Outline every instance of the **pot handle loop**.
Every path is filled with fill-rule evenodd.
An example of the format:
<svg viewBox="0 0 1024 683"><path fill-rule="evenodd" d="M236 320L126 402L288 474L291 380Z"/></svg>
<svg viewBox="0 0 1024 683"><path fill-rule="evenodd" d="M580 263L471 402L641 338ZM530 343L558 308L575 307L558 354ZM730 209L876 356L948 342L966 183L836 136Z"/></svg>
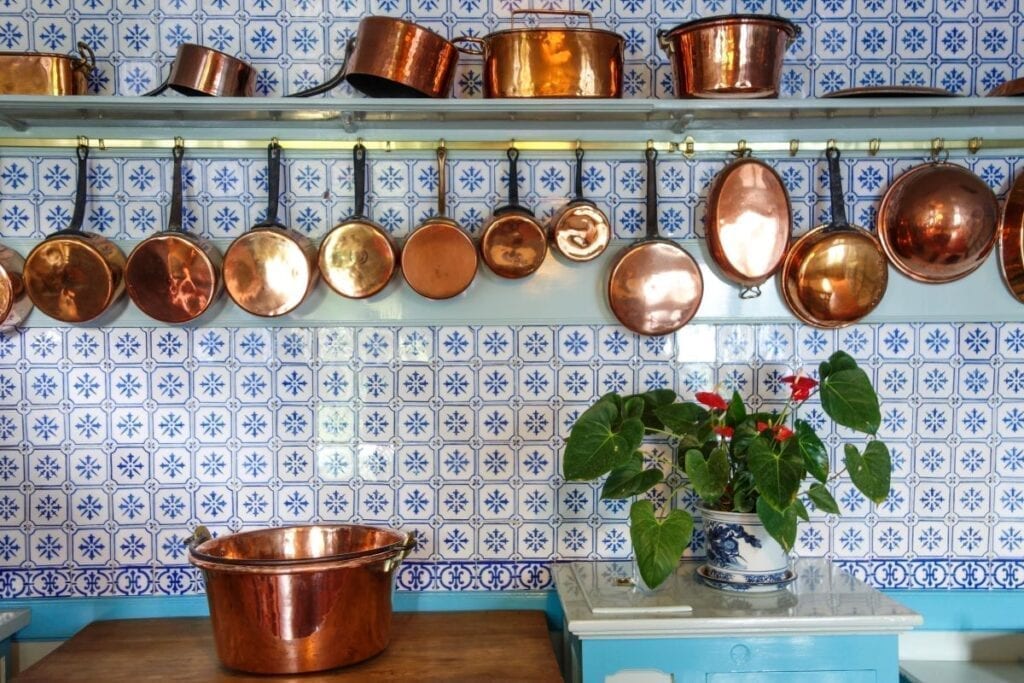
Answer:
<svg viewBox="0 0 1024 683"><path fill-rule="evenodd" d="M403 541L399 552L394 556L385 561L384 568L385 573L389 573L398 568L402 563L415 548L418 542L418 538L416 530L407 533L405 541Z"/></svg>
<svg viewBox="0 0 1024 683"><path fill-rule="evenodd" d="M96 61L94 51L84 41L80 41L76 44L81 57L76 62L74 69L87 69L87 75L95 69L96 65Z"/></svg>
<svg viewBox="0 0 1024 683"><path fill-rule="evenodd" d="M346 76L347 63L354 50L355 44L355 37L351 36L347 42L343 60L341 65L337 72L325 82L295 93L284 96L291 98L303 98L325 93L340 85Z"/></svg>
<svg viewBox="0 0 1024 683"><path fill-rule="evenodd" d="M582 10L567 10L537 9L530 8L526 9L516 9L511 12L510 23L511 28L515 28L516 15L536 15L559 16L565 17L567 16L586 17L589 23L589 28L593 29L593 18L591 12Z"/></svg>
<svg viewBox="0 0 1024 683"><path fill-rule="evenodd" d="M829 184L831 204L831 221L828 227L828 231L850 229L850 225L848 221L843 193L839 149L832 143L826 150L826 156L829 166Z"/></svg>
<svg viewBox="0 0 1024 683"><path fill-rule="evenodd" d="M674 53L674 46L672 41L669 36L669 32L663 29L658 29L656 33L657 40L661 49L670 56Z"/></svg>
<svg viewBox="0 0 1024 683"><path fill-rule="evenodd" d="M482 39L470 36L460 36L451 41L461 53L472 55L483 55L485 52L486 42ZM467 43L474 46L473 48L463 46L461 43Z"/></svg>
<svg viewBox="0 0 1024 683"><path fill-rule="evenodd" d="M365 218L365 207L366 173L367 168L366 155L366 148L360 141L353 148L354 191L355 193L355 216L361 218Z"/></svg>
<svg viewBox="0 0 1024 683"><path fill-rule="evenodd" d="M184 142L182 138L176 137L172 152L173 162L172 195L168 226L168 231L183 232L182 228L183 200L182 195L183 191L182 162L184 154Z"/></svg>
<svg viewBox="0 0 1024 683"><path fill-rule="evenodd" d="M253 227L259 227L285 228L278 219L280 197L281 147L276 138L268 146L268 208L266 218Z"/></svg>
<svg viewBox="0 0 1024 683"><path fill-rule="evenodd" d="M509 188L509 203L508 208L513 209L521 208L519 202L518 175L518 167L517 163L519 156L519 150L513 145L507 149L507 155L509 162L509 174L508 178Z"/></svg>
<svg viewBox="0 0 1024 683"><path fill-rule="evenodd" d="M185 545L191 549L213 538L213 536L205 525L201 524L197 526L192 535L185 539Z"/></svg>
<svg viewBox="0 0 1024 683"><path fill-rule="evenodd" d="M577 142L575 153L576 162L574 182L574 189L575 195L574 200L579 201L584 200L583 183L583 167L584 151L581 144Z"/></svg>
<svg viewBox="0 0 1024 683"><path fill-rule="evenodd" d="M658 157L657 149L653 145L649 145L645 151L646 167L646 238L651 239L656 239L660 236L658 231L656 162Z"/></svg>
<svg viewBox="0 0 1024 683"><path fill-rule="evenodd" d="M446 216L447 173L447 150L444 140L441 140L437 148L436 153L439 174L438 181L438 216L442 217Z"/></svg>

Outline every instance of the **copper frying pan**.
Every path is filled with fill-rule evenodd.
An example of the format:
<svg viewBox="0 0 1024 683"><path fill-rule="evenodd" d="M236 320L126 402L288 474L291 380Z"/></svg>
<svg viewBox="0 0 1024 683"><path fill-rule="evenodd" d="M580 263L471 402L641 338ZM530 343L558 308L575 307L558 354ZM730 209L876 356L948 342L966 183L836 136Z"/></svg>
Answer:
<svg viewBox="0 0 1024 683"><path fill-rule="evenodd" d="M173 187L170 214L167 229L144 240L135 247L128 258L125 273L128 295L140 310L153 319L168 323L185 323L193 320L205 312L220 294L222 282L221 275L222 256L213 244L182 229L182 161L185 147L179 137L173 149Z"/></svg>
<svg viewBox="0 0 1024 683"><path fill-rule="evenodd" d="M82 144L77 147L78 170L74 212L68 228L55 233L34 248L26 258L24 276L26 289L34 305L47 315L62 322L79 323L93 320L107 310L125 291L123 275L126 259L122 251L111 241L100 235L82 231L85 210L88 146Z"/></svg>
<svg viewBox="0 0 1024 683"><path fill-rule="evenodd" d="M1024 174L1016 179L1007 196L1004 204L999 233L1000 270L1004 281L1013 296L1024 303Z"/></svg>
<svg viewBox="0 0 1024 683"><path fill-rule="evenodd" d="M281 148L275 139L268 147L268 209L266 219L233 241L224 255L224 283L230 298L244 310L257 316L274 317L289 313L301 304L314 286L317 276L317 252L310 240L299 233L286 227L278 218L281 162Z"/></svg>
<svg viewBox="0 0 1024 683"><path fill-rule="evenodd" d="M455 221L446 216L447 171L446 166L447 151L443 144L437 148L437 158L439 169L438 198L438 215L425 220L408 238L402 251L401 266L404 277L412 289L422 296L433 299L447 299L455 296L467 289L474 279L478 266L478 255L472 240Z"/></svg>
<svg viewBox="0 0 1024 683"><path fill-rule="evenodd" d="M353 159L355 194L355 213L336 225L325 237L319 248L319 269L323 278L334 291L343 296L356 299L367 298L381 291L387 284L395 273L398 261L398 249L384 229L367 217L365 210L366 168L366 147L358 143L353 149Z"/></svg>
<svg viewBox="0 0 1024 683"><path fill-rule="evenodd" d="M25 259L18 253L5 245L0 245L0 330L7 330L18 326L28 315L32 307L32 303L27 294L23 277Z"/></svg>
<svg viewBox="0 0 1024 683"><path fill-rule="evenodd" d="M691 255L676 242L658 237L656 164L657 152L652 146L646 150L647 179L646 237L626 248L613 263L608 286L609 303L617 319L630 330L645 335L664 335L682 328L697 312L703 296L703 279L698 265Z"/></svg>
<svg viewBox="0 0 1024 683"><path fill-rule="evenodd" d="M610 242L611 228L607 215L592 201L584 197L583 188L583 162L584 152L581 146L577 145L574 184L575 195L572 200L553 216L548 223L552 242L556 250L569 260L579 262L590 261L604 252Z"/></svg>
<svg viewBox="0 0 1024 683"><path fill-rule="evenodd" d="M480 244L481 254L486 265L496 274L504 278L517 279L530 275L540 267L547 255L547 234L532 212L519 204L517 162L519 154L518 149L512 145L507 152L509 163L509 199L507 205L495 210L492 218L484 228Z"/></svg>
<svg viewBox="0 0 1024 683"><path fill-rule="evenodd" d="M872 311L880 302L887 288L888 264L877 238L871 233L848 222L843 198L839 149L830 146L826 151L829 169L832 221L825 225L819 226L802 236L789 250L784 260L780 283L784 300L793 313L805 323L822 328L838 328L854 323Z"/></svg>

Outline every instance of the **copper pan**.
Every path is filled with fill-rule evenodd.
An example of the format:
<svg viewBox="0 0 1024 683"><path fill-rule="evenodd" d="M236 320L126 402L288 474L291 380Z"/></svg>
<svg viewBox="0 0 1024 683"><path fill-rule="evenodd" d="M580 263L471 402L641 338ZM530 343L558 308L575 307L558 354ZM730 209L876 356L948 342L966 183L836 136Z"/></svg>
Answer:
<svg viewBox="0 0 1024 683"><path fill-rule="evenodd" d="M30 252L25 262L24 278L29 297L37 308L47 315L62 322L79 323L95 319L107 310L125 291L123 275L126 259L120 248L103 236L82 231L85 209L88 148L85 144L77 148L78 169L74 212L68 228L52 234Z"/></svg>
<svg viewBox="0 0 1024 683"><path fill-rule="evenodd" d="M860 86L835 91L820 96L829 99L854 98L899 98L910 97L914 98L923 97L956 97L957 95L943 88L923 86Z"/></svg>
<svg viewBox="0 0 1024 683"><path fill-rule="evenodd" d="M584 197L583 188L583 165L584 151L578 143L576 151L576 162L574 182L575 197L554 215L548 223L552 243L556 250L569 260L577 262L590 261L604 252L610 242L611 228L607 215L592 201Z"/></svg>
<svg viewBox="0 0 1024 683"><path fill-rule="evenodd" d="M791 246L783 262L780 285L786 305L803 322L820 328L838 328L854 323L870 313L880 302L887 288L888 264L878 241L872 233L850 224L847 219L843 193L838 149L830 146L826 151L828 161L832 219L830 223L815 228L804 235Z"/></svg>
<svg viewBox="0 0 1024 683"><path fill-rule="evenodd" d="M67 55L55 53L11 52L0 52L0 95L84 95L88 93L87 78L95 67L95 55L88 45L80 41L77 46L81 56L77 58Z"/></svg>
<svg viewBox="0 0 1024 683"><path fill-rule="evenodd" d="M404 245L401 260L402 273L412 289L422 296L436 300L452 298L467 289L475 277L478 266L478 254L471 238L456 222L446 216L447 171L446 164L447 152L443 144L437 148L437 158L439 169L438 196L438 213L417 226Z"/></svg>
<svg viewBox="0 0 1024 683"><path fill-rule="evenodd" d="M530 275L540 267L547 255L547 234L532 212L519 204L517 162L519 154L518 149L512 145L507 152L509 163L509 204L495 210L493 216L483 230L480 245L483 262L496 274L507 279L518 279Z"/></svg>
<svg viewBox="0 0 1024 683"><path fill-rule="evenodd" d="M170 88L182 94L193 96L248 97L254 95L257 72L252 66L242 60L212 48L190 43L182 43L178 47L176 56L166 79L158 86L142 96L156 96Z"/></svg>
<svg viewBox="0 0 1024 683"><path fill-rule="evenodd" d="M784 184L776 172L766 163L749 157L748 151L717 174L710 188L705 224L706 237L711 257L726 278L742 287L740 298L752 298L760 295L760 286L778 270L788 246L792 227L790 200Z"/></svg>
<svg viewBox="0 0 1024 683"><path fill-rule="evenodd" d="M1024 303L1024 175L1020 175L1015 181L1006 198L1000 223L999 236L1000 269L1004 281L1012 295L1020 301Z"/></svg>
<svg viewBox="0 0 1024 683"><path fill-rule="evenodd" d="M21 324L31 311L32 303L26 292L23 276L25 259L17 252L6 246L0 244L0 330L9 330Z"/></svg>
<svg viewBox="0 0 1024 683"><path fill-rule="evenodd" d="M986 94L987 97L1016 97L1024 94L1024 78L1017 78L1005 82L995 87Z"/></svg>
<svg viewBox="0 0 1024 683"><path fill-rule="evenodd" d="M388 283L396 271L399 257L397 247L384 229L368 217L365 211L366 173L366 147L358 143L353 149L353 159L355 194L355 210L353 215L341 221L329 232L320 245L318 262L321 275L331 288L339 294L348 298L359 299L370 297L381 291Z"/></svg>
<svg viewBox="0 0 1024 683"><path fill-rule="evenodd" d="M137 245L128 257L125 273L128 295L140 310L153 319L168 323L185 323L195 319L205 312L220 294L222 282L221 275L222 256L212 243L182 230L182 162L184 151L183 144L179 137L173 149L173 191L167 230L147 238Z"/></svg>
<svg viewBox="0 0 1024 683"><path fill-rule="evenodd" d="M700 305L703 294L703 279L698 265L691 255L676 242L658 237L656 164L657 152L652 146L646 150L647 175L646 237L626 248L613 263L608 285L609 303L617 319L630 330L645 335L664 335L680 329L694 316Z"/></svg>
<svg viewBox="0 0 1024 683"><path fill-rule="evenodd" d="M305 236L288 228L278 220L281 161L281 148L275 139L268 147L268 210L265 220L254 225L251 230L235 239L224 254L224 283L230 298L245 311L262 317L275 317L289 313L303 302L315 284L318 272L316 247Z"/></svg>
<svg viewBox="0 0 1024 683"><path fill-rule="evenodd" d="M885 193L878 210L877 227L882 246L891 263L908 277L925 283L944 283L960 279L977 269L988 256L996 241L999 207L995 194L976 174L959 165L937 161L912 168L895 180Z"/></svg>

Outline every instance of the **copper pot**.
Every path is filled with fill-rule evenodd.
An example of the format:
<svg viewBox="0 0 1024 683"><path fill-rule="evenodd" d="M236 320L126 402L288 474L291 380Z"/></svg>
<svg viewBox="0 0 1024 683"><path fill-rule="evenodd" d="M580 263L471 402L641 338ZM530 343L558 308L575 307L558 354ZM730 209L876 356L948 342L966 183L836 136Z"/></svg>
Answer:
<svg viewBox="0 0 1024 683"><path fill-rule="evenodd" d="M32 250L25 261L24 279L28 294L35 306L47 315L62 322L79 323L94 319L107 310L125 291L123 275L126 259L119 247L103 236L82 231L85 209L88 147L80 144L77 150L78 163L76 196L73 216L67 229L54 233Z"/></svg>
<svg viewBox="0 0 1024 683"><path fill-rule="evenodd" d="M217 655L228 668L260 674L294 674L346 666L372 657L385 649L390 639L394 572L415 545L415 536L386 529L355 525L311 525L261 529L213 539L205 527L199 526L189 544L189 561L203 572Z"/></svg>
<svg viewBox="0 0 1024 683"><path fill-rule="evenodd" d="M611 227L607 215L592 201L584 197L583 188L583 148L578 145L576 151L576 164L574 180L575 197L552 217L548 223L552 243L556 250L569 260L577 262L590 261L604 252L608 245L611 237Z"/></svg>
<svg viewBox="0 0 1024 683"><path fill-rule="evenodd" d="M669 30L658 30L659 44L667 54L673 70L676 97L723 98L770 98L778 96L781 71L785 51L801 32L792 21L769 15L728 15L699 19L681 24Z"/></svg>
<svg viewBox="0 0 1024 683"><path fill-rule="evenodd" d="M85 42L78 42L77 46L81 56L77 58L67 55L54 53L14 52L0 52L0 95L84 95L88 93L87 78L95 67L95 57L93 52Z"/></svg>
<svg viewBox="0 0 1024 683"><path fill-rule="evenodd" d="M620 98L622 94L624 39L621 35L606 30L594 29L590 12L528 9L512 11L510 29L489 34L483 38L463 37L455 39L452 43L472 45L458 48L465 53L484 56L484 97L492 98ZM586 17L590 28L515 28L516 17L527 14Z"/></svg>
<svg viewBox="0 0 1024 683"><path fill-rule="evenodd" d="M459 53L453 44L438 34L417 24L394 17L369 16L361 19L354 37L347 48L348 55L344 69L344 77L352 87L372 97L421 97L444 98L450 93Z"/></svg>
<svg viewBox="0 0 1024 683"><path fill-rule="evenodd" d="M547 255L547 234L532 212L519 204L517 162L519 153L515 146L508 148L507 154L509 161L509 204L495 210L492 218L483 229L480 246L483 261L496 274L503 278L518 279L530 275L540 267Z"/></svg>
<svg viewBox="0 0 1024 683"><path fill-rule="evenodd" d="M0 330L7 330L18 326L28 315L32 307L32 303L26 292L23 276L25 259L17 252L6 246L0 244Z"/></svg>
<svg viewBox="0 0 1024 683"><path fill-rule="evenodd" d="M1019 301L1024 302L1024 175L1019 175L1013 183L1004 203L999 232L999 265L1004 282L1012 295Z"/></svg>
<svg viewBox="0 0 1024 683"><path fill-rule="evenodd" d="M995 194L976 174L959 165L942 162L932 162L911 169L895 180L885 193L878 210L877 227L882 246L891 263L908 277L925 283L946 283L962 278L977 269L985 260L994 246L998 234L999 206Z"/></svg>
<svg viewBox="0 0 1024 683"><path fill-rule="evenodd" d="M191 321L203 314L220 294L222 282L220 271L223 257L212 243L182 230L182 162L184 151L183 142L178 139L173 150L173 191L167 230L146 238L134 248L128 258L125 270L125 277L128 295L141 311L155 320L170 323L182 323Z"/></svg>
<svg viewBox="0 0 1024 683"><path fill-rule="evenodd" d="M249 97L254 94L257 72L252 66L242 60L209 47L190 43L184 43L178 46L177 53L166 80L143 96L155 96L170 88L182 94L192 96Z"/></svg>

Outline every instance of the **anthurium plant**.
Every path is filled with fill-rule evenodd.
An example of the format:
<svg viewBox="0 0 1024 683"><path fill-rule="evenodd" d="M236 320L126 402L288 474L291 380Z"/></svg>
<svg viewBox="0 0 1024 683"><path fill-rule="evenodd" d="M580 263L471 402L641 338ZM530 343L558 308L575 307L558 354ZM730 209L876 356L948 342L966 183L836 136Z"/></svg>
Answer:
<svg viewBox="0 0 1024 683"><path fill-rule="evenodd" d="M686 510L676 509L659 518L652 502L641 496L666 478L662 467L647 467L640 446L648 434L668 439L674 449L673 468L680 468L706 508L756 514L770 535L788 552L794 547L799 520L809 521L808 504L829 513L840 514L839 506L829 491L829 484L845 474L869 500L880 504L890 492L891 458L887 446L875 437L881 421L878 398L868 376L851 356L841 350L819 365L817 379L801 374L783 378L790 391L784 407L774 412L750 412L737 391L728 399L713 391L697 392L694 401L681 401L673 390L662 389L634 395L605 394L577 418L567 441L563 459L563 476L570 481L588 481L604 477L601 499L637 498L630 508L630 536L641 577L650 588L662 584L675 569L692 536L693 518ZM819 395L822 410L836 423L864 436L855 443L844 443L841 468L832 472L828 450L810 422L800 417L800 407L813 396Z"/></svg>

